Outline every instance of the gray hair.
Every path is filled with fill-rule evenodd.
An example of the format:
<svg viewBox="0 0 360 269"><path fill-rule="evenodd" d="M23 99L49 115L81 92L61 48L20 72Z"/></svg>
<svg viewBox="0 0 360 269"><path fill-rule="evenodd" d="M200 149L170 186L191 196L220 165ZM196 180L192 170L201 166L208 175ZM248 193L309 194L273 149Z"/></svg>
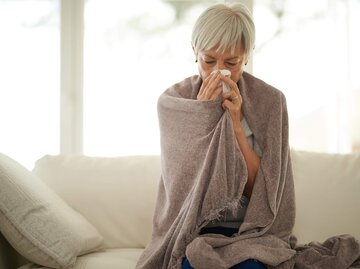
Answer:
<svg viewBox="0 0 360 269"><path fill-rule="evenodd" d="M206 9L198 18L193 28L192 37L192 44L196 53L201 50L210 50L216 48L218 52L222 53L229 49L233 53L237 44L242 44L245 51L245 55L249 56L250 53L254 47L255 39L255 26L250 13L246 6L240 3L227 3L225 4L216 4Z"/></svg>

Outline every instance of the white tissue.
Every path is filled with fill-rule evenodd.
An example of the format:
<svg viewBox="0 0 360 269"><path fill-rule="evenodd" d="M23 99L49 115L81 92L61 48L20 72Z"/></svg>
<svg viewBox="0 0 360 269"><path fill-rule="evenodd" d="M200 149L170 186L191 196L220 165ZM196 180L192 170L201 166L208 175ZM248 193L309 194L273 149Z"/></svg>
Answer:
<svg viewBox="0 0 360 269"><path fill-rule="evenodd" d="M221 69L220 71L223 76L230 76L231 74L231 72L229 70L225 69ZM230 91L230 89L228 85L223 82L222 81L223 93ZM214 70L212 73L216 72L218 70Z"/></svg>
<svg viewBox="0 0 360 269"><path fill-rule="evenodd" d="M222 75L226 76L230 76L231 74L231 72L229 70L225 69L221 69L220 71Z"/></svg>

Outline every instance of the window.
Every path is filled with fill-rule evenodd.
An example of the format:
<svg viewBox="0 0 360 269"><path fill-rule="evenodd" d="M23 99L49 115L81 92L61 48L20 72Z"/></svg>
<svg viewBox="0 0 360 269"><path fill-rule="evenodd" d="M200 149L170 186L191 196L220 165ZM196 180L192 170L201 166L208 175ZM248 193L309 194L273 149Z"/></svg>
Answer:
<svg viewBox="0 0 360 269"><path fill-rule="evenodd" d="M0 0L0 73L0 121L2 125L0 136L0 150L31 168L35 160L46 154L57 154L61 145L61 153L79 153L108 156L135 154L160 154L157 115L157 98L168 87L184 78L198 73L191 47L191 31L196 18L208 5L219 1L151 0L132 1L102 0ZM250 64L253 74L283 91L287 97L290 122L290 145L297 149L331 152L343 152L360 151L360 86L360 37L359 33L360 17L360 4L358 0L285 1L255 0L243 0L248 5L253 6L254 19L257 28L256 47ZM83 9L85 26L83 39L82 19ZM60 39L60 21L64 22L61 28L63 47Z"/></svg>
<svg viewBox="0 0 360 269"><path fill-rule="evenodd" d="M360 111L358 105L360 101L360 54L358 48L360 47L359 22L360 2L355 0L337 1L324 0L320 1L298 1L294 0L280 1L256 0L254 6L254 18L257 29L257 39L253 65L253 73L284 92L287 98L290 123L290 145L298 149L329 152L344 152L359 151L360 141Z"/></svg>
<svg viewBox="0 0 360 269"><path fill-rule="evenodd" d="M207 4L201 2L148 0L123 2L115 0L88 0L85 6L84 74L84 154L93 155L160 154L157 114L157 99L161 93L173 84L187 77L197 73L197 67L191 47L191 30L195 19Z"/></svg>
<svg viewBox="0 0 360 269"><path fill-rule="evenodd" d="M0 139L0 148L2 152L15 158L29 168L33 166L35 160L46 154L57 154L59 150L59 41L59 2L55 0L14 0L10 1L0 0L0 34L1 38L0 47L0 72L1 76L0 85L0 120L1 124Z"/></svg>

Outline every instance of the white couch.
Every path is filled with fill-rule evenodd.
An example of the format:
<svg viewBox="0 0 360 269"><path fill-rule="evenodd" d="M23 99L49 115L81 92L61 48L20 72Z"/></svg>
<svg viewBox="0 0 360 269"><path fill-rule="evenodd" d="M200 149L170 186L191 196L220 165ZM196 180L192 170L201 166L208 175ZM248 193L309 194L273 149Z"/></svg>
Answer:
<svg viewBox="0 0 360 269"><path fill-rule="evenodd" d="M73 156L46 156L38 160L32 173L37 175L74 209L87 219L98 231L104 238L103 249L95 252L78 257L74 269L135 269L136 262L150 238L152 226L152 216L155 204L158 184L161 171L159 156L134 156L110 158L99 157ZM294 232L300 243L306 243L312 241L322 241L334 235L351 234L360 240L360 155L347 155L315 153L292 150L292 160L296 192L297 214ZM32 266L14 250L0 233L0 269L31 268L47 268L40 266Z"/></svg>

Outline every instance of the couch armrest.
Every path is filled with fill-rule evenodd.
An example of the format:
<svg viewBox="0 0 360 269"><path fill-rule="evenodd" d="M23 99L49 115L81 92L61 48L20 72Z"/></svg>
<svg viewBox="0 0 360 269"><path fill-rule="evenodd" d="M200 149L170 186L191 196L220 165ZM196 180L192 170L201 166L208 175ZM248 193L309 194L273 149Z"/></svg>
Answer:
<svg viewBox="0 0 360 269"><path fill-rule="evenodd" d="M13 269L15 269L23 265L28 263L28 261L18 253L16 251L7 241L4 237L0 231L0 268Z"/></svg>

